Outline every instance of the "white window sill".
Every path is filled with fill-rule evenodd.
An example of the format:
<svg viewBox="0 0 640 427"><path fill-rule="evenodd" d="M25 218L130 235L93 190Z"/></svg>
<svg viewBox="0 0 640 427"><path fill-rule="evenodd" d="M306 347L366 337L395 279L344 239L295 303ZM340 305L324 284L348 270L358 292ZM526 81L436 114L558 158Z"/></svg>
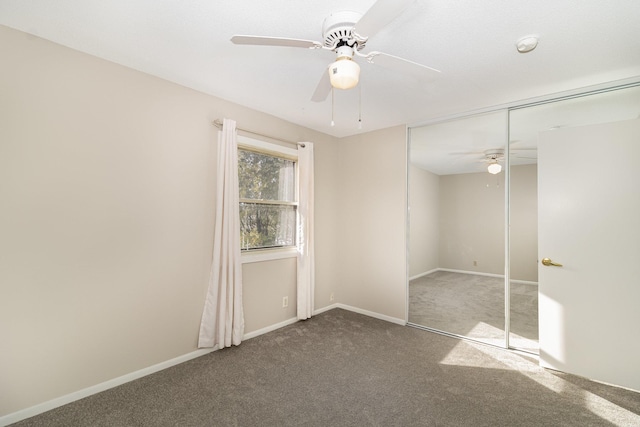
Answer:
<svg viewBox="0 0 640 427"><path fill-rule="evenodd" d="M297 256L297 248L285 248L281 249L270 249L250 251L242 252L241 256L241 260L242 264L283 259L288 258L292 258Z"/></svg>

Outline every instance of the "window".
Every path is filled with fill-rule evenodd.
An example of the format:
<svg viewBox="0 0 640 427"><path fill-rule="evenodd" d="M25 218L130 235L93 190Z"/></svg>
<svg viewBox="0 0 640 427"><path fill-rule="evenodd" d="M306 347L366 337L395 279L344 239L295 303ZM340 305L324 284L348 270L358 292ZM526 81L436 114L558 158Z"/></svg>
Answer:
<svg viewBox="0 0 640 427"><path fill-rule="evenodd" d="M282 147L255 141L243 139L239 139L238 160L241 242L242 251L248 251L260 249L291 248L296 246L297 197L296 170L296 151Z"/></svg>

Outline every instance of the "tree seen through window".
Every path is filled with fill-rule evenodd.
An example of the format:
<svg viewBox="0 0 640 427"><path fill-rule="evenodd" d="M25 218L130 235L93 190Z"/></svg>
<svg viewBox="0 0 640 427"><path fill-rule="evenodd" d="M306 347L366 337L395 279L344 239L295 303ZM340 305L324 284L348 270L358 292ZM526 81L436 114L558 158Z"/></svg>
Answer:
<svg viewBox="0 0 640 427"><path fill-rule="evenodd" d="M241 237L241 245L243 250L295 246L296 211L297 207L295 192L295 161L262 153L247 150L239 149L238 154Z"/></svg>

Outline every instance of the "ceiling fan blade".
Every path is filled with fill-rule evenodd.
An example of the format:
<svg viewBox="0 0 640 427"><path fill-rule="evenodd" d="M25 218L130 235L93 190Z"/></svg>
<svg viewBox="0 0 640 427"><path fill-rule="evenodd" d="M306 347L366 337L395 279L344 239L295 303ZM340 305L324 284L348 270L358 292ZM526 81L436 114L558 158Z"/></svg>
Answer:
<svg viewBox="0 0 640 427"><path fill-rule="evenodd" d="M408 75L410 75L420 80L432 80L440 75L440 71L399 57L379 52L372 52L365 56L368 62L374 64L379 65L390 70L399 72Z"/></svg>
<svg viewBox="0 0 640 427"><path fill-rule="evenodd" d="M319 81L315 91L310 101L317 102L322 102L326 99L329 94L331 90L331 85L329 77L327 73L328 72L324 72Z"/></svg>
<svg viewBox="0 0 640 427"><path fill-rule="evenodd" d="M454 156L472 156L476 157L480 156L484 156L485 155L481 152L448 152L447 155Z"/></svg>
<svg viewBox="0 0 640 427"><path fill-rule="evenodd" d="M322 43L316 41L297 39L274 37L243 35L235 35L231 38L231 42L235 44L248 45L277 46L290 47L311 48L313 49L322 47Z"/></svg>
<svg viewBox="0 0 640 427"><path fill-rule="evenodd" d="M403 12L407 6L415 0L377 0L355 25L354 32L359 36L363 38L368 38L372 36Z"/></svg>

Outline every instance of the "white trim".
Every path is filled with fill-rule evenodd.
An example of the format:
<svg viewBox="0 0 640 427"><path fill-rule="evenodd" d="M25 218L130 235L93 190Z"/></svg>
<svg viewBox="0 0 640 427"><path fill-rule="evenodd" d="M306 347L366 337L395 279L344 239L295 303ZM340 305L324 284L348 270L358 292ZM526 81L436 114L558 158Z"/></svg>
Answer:
<svg viewBox="0 0 640 427"><path fill-rule="evenodd" d="M0 427L4 427L17 422L40 414L84 398L110 389L135 380L205 355L217 350L217 346L213 348L200 349L186 354L118 377L62 396L0 417ZM283 327L297 322L298 318L293 318L243 335L243 340L247 340Z"/></svg>
<svg viewBox="0 0 640 427"><path fill-rule="evenodd" d="M529 281L512 279L512 280L509 281L513 284L520 284L527 285L538 286L538 282L533 281Z"/></svg>
<svg viewBox="0 0 640 427"><path fill-rule="evenodd" d="M441 271L457 273L466 274L485 276L489 277L504 278L504 275L490 273L486 273L473 271L460 270L443 268L439 268L436 270Z"/></svg>
<svg viewBox="0 0 640 427"><path fill-rule="evenodd" d="M407 209L404 209L404 223L405 227L404 240L405 251L404 252L405 259L404 272L405 283L404 290L405 294L404 303L404 324L407 325L409 318L410 296L409 290L410 258L410 161L410 128L405 124L405 140L407 142L404 146L405 169L404 178L404 205Z"/></svg>
<svg viewBox="0 0 640 427"><path fill-rule="evenodd" d="M0 417L0 427L3 427L48 411L84 398L107 390L168 368L205 355L219 349L215 347L211 349L200 349L189 353L121 376L65 395ZM337 303L313 311L316 315L335 308L340 308L375 318L404 326L407 324L404 320L361 309L347 305ZM245 334L242 340L247 340L298 322L298 319L294 317L270 326Z"/></svg>
<svg viewBox="0 0 640 427"><path fill-rule="evenodd" d="M270 152L280 154L297 160L298 156L298 151L295 149L255 139L240 135L238 135L237 138L239 148L247 147L259 150L267 154Z"/></svg>
<svg viewBox="0 0 640 427"><path fill-rule="evenodd" d="M314 310L314 315L317 315L327 311L331 310L335 308L340 308L338 303L335 303L330 305L319 309Z"/></svg>
<svg viewBox="0 0 640 427"><path fill-rule="evenodd" d="M200 349L186 354L115 378L62 396L10 414L0 417L0 426L5 426L37 415L56 408L84 398L107 390L132 381L199 357L217 350L215 346L213 349Z"/></svg>
<svg viewBox="0 0 640 427"><path fill-rule="evenodd" d="M279 156L295 162L296 164L295 171L296 175L295 180L295 202L276 202L272 204L276 205L298 206L298 168L297 164L298 158L298 150L240 135L237 134L238 148L252 149L264 154L269 154ZM285 248L259 249L241 252L241 264L282 259L295 257L297 253L297 248L293 246ZM250 200L241 199L240 203L250 203ZM272 203L268 202L260 201L260 203Z"/></svg>
<svg viewBox="0 0 640 427"><path fill-rule="evenodd" d="M530 98L523 99L506 103L453 114L434 118L408 124L409 128L420 127L453 120L496 111L521 108L536 104L550 102L564 98L586 95L594 92L607 91L613 89L618 89L627 86L633 86L640 82L640 76L633 77L567 90Z"/></svg>
<svg viewBox="0 0 640 427"><path fill-rule="evenodd" d="M244 334L243 340L247 340L276 330L295 323L299 320L295 317L283 321L266 327L265 327L255 331Z"/></svg>
<svg viewBox="0 0 640 427"><path fill-rule="evenodd" d="M409 277L409 281L414 280L419 278L436 272L440 270L437 268L419 274L411 277Z"/></svg>
<svg viewBox="0 0 640 427"><path fill-rule="evenodd" d="M442 271L449 272L465 274L485 276L489 277L504 278L504 275L488 273L478 272L474 271L458 270L454 269L438 268L428 273L430 273L438 271ZM510 279L510 283L530 285L538 285L538 282L532 281L527 281L514 279Z"/></svg>
<svg viewBox="0 0 640 427"><path fill-rule="evenodd" d="M262 250L246 251L241 253L241 260L242 264L282 259L289 258L293 258L297 256L297 248L293 247L289 248L269 249Z"/></svg>
<svg viewBox="0 0 640 427"><path fill-rule="evenodd" d="M393 323L404 326L408 323L403 319L393 317L370 311L347 305L338 303L331 308L339 308L354 312L360 314L375 318Z"/></svg>

